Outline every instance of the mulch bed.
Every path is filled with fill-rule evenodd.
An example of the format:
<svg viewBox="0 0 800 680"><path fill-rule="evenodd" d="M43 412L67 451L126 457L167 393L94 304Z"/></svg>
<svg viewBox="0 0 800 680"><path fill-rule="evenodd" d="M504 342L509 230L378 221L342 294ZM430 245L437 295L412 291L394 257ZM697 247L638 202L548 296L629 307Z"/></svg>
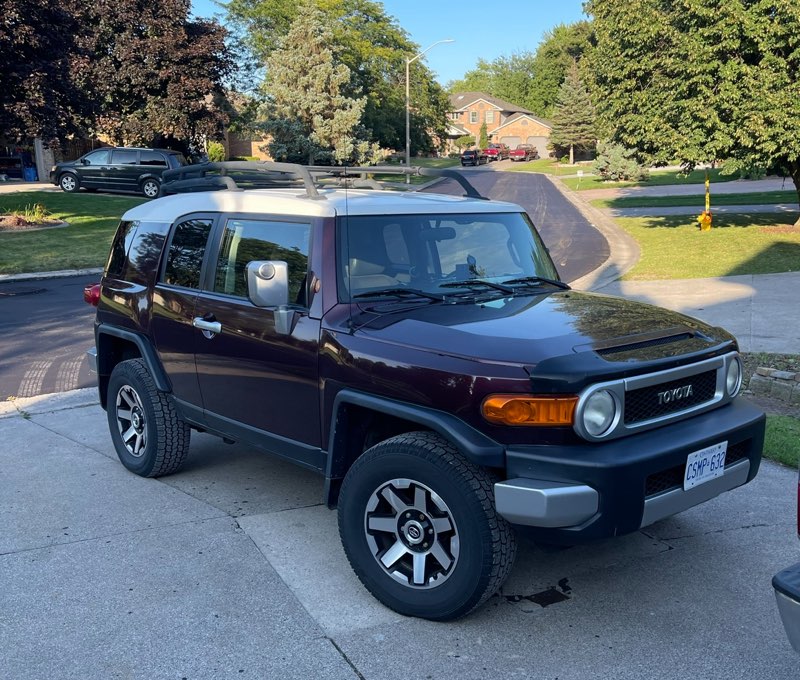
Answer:
<svg viewBox="0 0 800 680"><path fill-rule="evenodd" d="M42 222L30 222L20 215L0 215L0 232L14 232L52 228L65 226L64 221L54 220L46 220Z"/></svg>

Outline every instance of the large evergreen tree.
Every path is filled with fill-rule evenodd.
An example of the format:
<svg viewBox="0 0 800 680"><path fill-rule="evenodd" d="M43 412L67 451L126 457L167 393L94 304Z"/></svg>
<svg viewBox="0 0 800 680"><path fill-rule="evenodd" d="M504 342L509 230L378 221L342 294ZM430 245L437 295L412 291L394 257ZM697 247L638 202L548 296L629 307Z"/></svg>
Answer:
<svg viewBox="0 0 800 680"><path fill-rule="evenodd" d="M574 164L574 149L589 149L595 145L597 138L595 127L595 111L588 92L581 80L577 65L573 62L560 88L554 112L552 118L553 126L550 138L551 143L555 146L569 149L569 163Z"/></svg>
<svg viewBox="0 0 800 680"><path fill-rule="evenodd" d="M370 160L376 149L371 148L364 138L359 139L360 125L365 103L365 98L355 99L347 96L344 91L350 80L352 71L345 65L338 62L331 46L331 31L327 26L323 15L312 2L303 2L289 32L267 59L267 79L265 86L269 97L264 109L266 120L264 129L272 138L269 144L269 152L275 159L306 162L310 164L331 158L337 162L361 162Z"/></svg>
<svg viewBox="0 0 800 680"><path fill-rule="evenodd" d="M385 11L381 3L370 0L315 0L315 5L322 11L331 32L338 59L351 70L351 81L343 88L346 95L356 98L366 97L362 124L383 148L404 148L405 130L405 59L415 55L420 49ZM298 0L231 0L225 5L229 22L238 29L238 35L254 55L256 61L263 64L289 30L299 8ZM417 60L411 66L411 93L412 115L411 137L412 153L433 150L436 139L445 135L449 105L446 95L422 60Z"/></svg>
<svg viewBox="0 0 800 680"><path fill-rule="evenodd" d="M778 168L791 175L800 196L800 50L800 6L793 0L684 0L668 3L657 0L591 0L586 7L593 14L597 45L590 58L596 82L601 119L612 139L638 151L644 160L661 164L677 157L687 169L701 162L725 160L725 171Z"/></svg>

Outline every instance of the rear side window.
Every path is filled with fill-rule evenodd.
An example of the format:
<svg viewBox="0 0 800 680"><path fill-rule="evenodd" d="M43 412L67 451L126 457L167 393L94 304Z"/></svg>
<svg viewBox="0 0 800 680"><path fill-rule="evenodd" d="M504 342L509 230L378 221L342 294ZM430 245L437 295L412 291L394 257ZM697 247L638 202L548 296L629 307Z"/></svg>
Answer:
<svg viewBox="0 0 800 680"><path fill-rule="evenodd" d="M138 151L132 150L114 150L112 156L112 163L116 165L136 165L137 163Z"/></svg>
<svg viewBox="0 0 800 680"><path fill-rule="evenodd" d="M126 265L127 255L138 225L139 223L135 221L121 221L114 238L111 248L108 262L106 268L106 275L111 278L124 279Z"/></svg>
<svg viewBox="0 0 800 680"><path fill-rule="evenodd" d="M161 153L149 151L141 151L140 164L152 166L167 167L167 163L165 157Z"/></svg>
<svg viewBox="0 0 800 680"><path fill-rule="evenodd" d="M173 154L168 154L169 164L171 168L178 168L184 166L188 164L184 156L179 153Z"/></svg>
<svg viewBox="0 0 800 680"><path fill-rule="evenodd" d="M175 228L168 252L163 279L164 283L177 286L199 289L201 269L212 221L207 219L191 219L178 224Z"/></svg>

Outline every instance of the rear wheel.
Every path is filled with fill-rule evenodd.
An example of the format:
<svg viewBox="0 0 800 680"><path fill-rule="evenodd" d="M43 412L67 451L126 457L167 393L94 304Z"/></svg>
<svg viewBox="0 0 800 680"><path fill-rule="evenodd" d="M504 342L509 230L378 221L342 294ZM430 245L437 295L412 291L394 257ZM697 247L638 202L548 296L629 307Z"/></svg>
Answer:
<svg viewBox="0 0 800 680"><path fill-rule="evenodd" d="M143 360L136 359L120 362L114 369L109 380L107 414L111 436L119 459L126 468L143 477L155 477L172 473L178 470L185 460L189 449L190 427L180 418L166 395L158 390Z"/></svg>
<svg viewBox="0 0 800 680"><path fill-rule="evenodd" d="M487 471L468 462L451 443L430 432L415 432L394 437L371 448L354 463L344 480L339 500L339 530L347 556L354 571L365 586L378 600L401 614L436 620L451 620L465 615L480 605L501 587L512 567L516 549L514 531L494 509L493 479Z"/></svg>

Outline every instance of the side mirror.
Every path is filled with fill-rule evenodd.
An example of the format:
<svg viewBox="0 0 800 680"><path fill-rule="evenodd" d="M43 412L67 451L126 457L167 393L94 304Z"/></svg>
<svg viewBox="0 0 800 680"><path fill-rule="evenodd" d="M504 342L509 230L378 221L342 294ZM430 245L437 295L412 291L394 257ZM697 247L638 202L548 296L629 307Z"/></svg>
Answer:
<svg viewBox="0 0 800 680"><path fill-rule="evenodd" d="M289 288L288 279L288 264L283 261L250 261L246 267L248 297L254 305L260 307L275 308L275 323L276 331L280 334L290 334L292 329L296 311L288 309Z"/></svg>

